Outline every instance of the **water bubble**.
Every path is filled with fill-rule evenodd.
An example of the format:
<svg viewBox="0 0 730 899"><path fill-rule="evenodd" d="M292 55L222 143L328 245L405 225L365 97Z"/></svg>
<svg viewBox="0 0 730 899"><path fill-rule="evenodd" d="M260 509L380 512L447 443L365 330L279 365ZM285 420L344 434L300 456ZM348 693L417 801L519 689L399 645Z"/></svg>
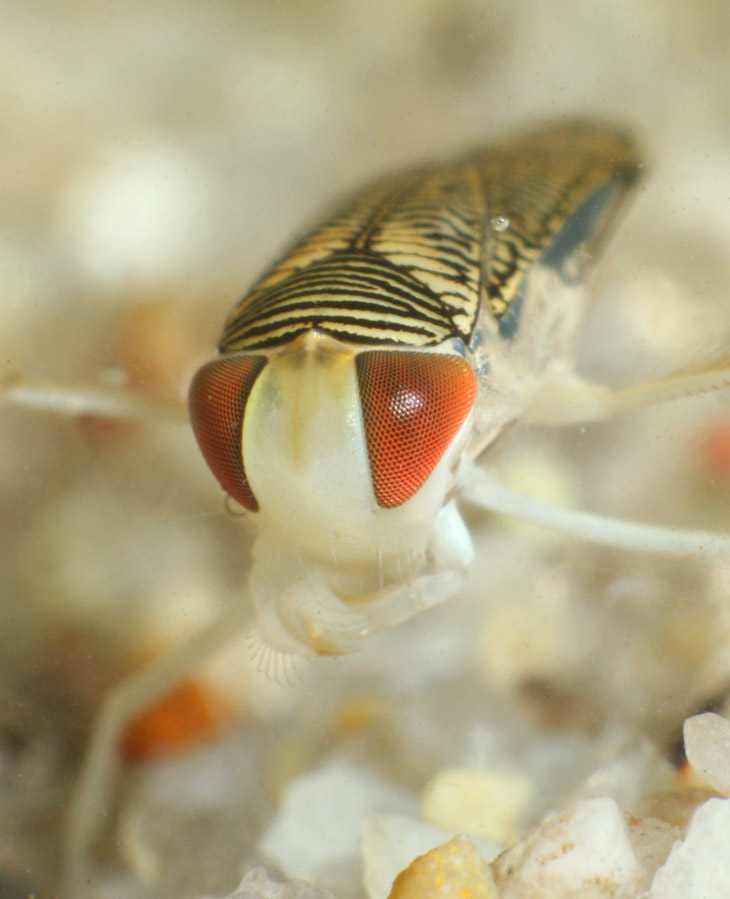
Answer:
<svg viewBox="0 0 730 899"><path fill-rule="evenodd" d="M491 225L494 230L500 232L506 231L510 223L509 218L503 214L497 214L491 217Z"/></svg>

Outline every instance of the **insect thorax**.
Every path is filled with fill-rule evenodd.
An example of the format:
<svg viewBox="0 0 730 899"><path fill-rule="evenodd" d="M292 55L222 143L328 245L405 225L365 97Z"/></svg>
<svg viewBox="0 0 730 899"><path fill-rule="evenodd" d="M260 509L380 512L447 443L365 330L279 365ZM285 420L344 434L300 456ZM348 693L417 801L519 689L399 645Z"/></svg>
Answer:
<svg viewBox="0 0 730 899"><path fill-rule="evenodd" d="M454 310L406 269L395 265L383 257L365 253L341 252L331 255L291 274L262 291L254 291L228 321L220 343L221 352L271 348L287 344L303 333L314 329L343 341L361 344L421 347L437 345L453 337L466 337L455 321Z"/></svg>

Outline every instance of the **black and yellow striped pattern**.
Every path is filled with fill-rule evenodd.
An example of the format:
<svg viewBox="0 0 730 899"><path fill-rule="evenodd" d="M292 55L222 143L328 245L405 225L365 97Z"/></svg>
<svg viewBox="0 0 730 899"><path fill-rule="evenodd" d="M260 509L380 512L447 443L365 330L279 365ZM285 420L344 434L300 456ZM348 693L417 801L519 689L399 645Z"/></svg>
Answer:
<svg viewBox="0 0 730 899"><path fill-rule="evenodd" d="M343 340L357 343L428 346L456 336L469 342L483 301L499 320L517 295L528 269L553 243L572 214L602 188L616 185L615 197L600 221L604 225L621 195L636 176L638 161L633 144L612 130L590 124L577 122L548 128L528 136L472 154L444 167L426 167L385 180L359 195L300 241L255 284L251 292L231 311L220 345L221 353L283 346L304 331L315 328ZM591 244L600 238L603 226L591 235Z"/></svg>

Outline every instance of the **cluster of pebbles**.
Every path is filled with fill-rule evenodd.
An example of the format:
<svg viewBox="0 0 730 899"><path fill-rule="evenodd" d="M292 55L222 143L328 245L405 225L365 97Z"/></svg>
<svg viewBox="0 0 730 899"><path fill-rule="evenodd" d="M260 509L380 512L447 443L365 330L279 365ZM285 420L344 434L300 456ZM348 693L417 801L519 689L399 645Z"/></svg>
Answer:
<svg viewBox="0 0 730 899"><path fill-rule="evenodd" d="M705 899L725 896L730 880L730 859L727 848L730 837L730 720L708 712L685 722L685 744L694 786L678 783L674 790L644 798L646 813L639 817L623 811L615 800L607 797L580 800L563 812L552 815L509 848L494 853L494 846L485 847L485 840L460 834L423 852L392 878L392 866L413 844L438 842L440 836L415 820L396 816L386 819L373 816L365 821L362 851L368 899L535 899L678 899ZM474 773L471 795L462 781L456 788L465 822L478 820L481 830L504 831L505 804L520 802L524 794L505 783L498 802L495 787L479 796L479 777ZM269 878L263 868L254 868L244 878L240 886L228 899L333 899L333 894L302 881L279 883Z"/></svg>

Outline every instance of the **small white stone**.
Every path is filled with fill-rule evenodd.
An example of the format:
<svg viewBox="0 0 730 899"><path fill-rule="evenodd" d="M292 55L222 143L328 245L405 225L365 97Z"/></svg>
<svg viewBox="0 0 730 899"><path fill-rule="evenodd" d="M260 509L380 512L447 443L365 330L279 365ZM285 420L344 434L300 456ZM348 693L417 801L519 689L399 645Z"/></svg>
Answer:
<svg viewBox="0 0 730 899"><path fill-rule="evenodd" d="M689 763L708 785L725 796L730 797L730 721L714 713L705 713L687 719L684 724L684 735L685 749Z"/></svg>
<svg viewBox="0 0 730 899"><path fill-rule="evenodd" d="M361 830L365 817L372 812L409 812L413 810L410 797L393 785L343 760L333 760L316 770L297 777L284 790L278 815L261 836L258 846L259 852L276 864L287 877L299 878L332 886L343 871L356 865L360 847Z"/></svg>
<svg viewBox="0 0 730 899"><path fill-rule="evenodd" d="M720 799L710 799L697 809L691 821L685 840L675 844L664 866L657 871L647 899L726 899L730 894L730 800Z"/></svg>
<svg viewBox="0 0 730 899"><path fill-rule="evenodd" d="M501 843L508 843L513 840L515 827L532 793L532 782L522 775L508 772L483 771L470 769L445 769L437 774L424 790L421 805L422 816L430 823L448 832L462 832L482 836Z"/></svg>
<svg viewBox="0 0 730 899"><path fill-rule="evenodd" d="M362 850L365 873L365 887L369 899L388 899L393 883L398 874L412 863L414 859L447 842L454 834L433 826L421 820L401 815L372 815L367 818L363 827ZM502 848L500 844L477 836L471 838L479 854L489 863Z"/></svg>
<svg viewBox="0 0 730 899"><path fill-rule="evenodd" d="M634 738L624 732L618 730L606 733L595 747L596 756L601 760L600 765L586 780L576 798L610 797L615 800L622 809L635 809L647 793L673 789L677 773L668 762L660 756L655 746L648 740Z"/></svg>
<svg viewBox="0 0 730 899"><path fill-rule="evenodd" d="M261 867L250 870L243 879L237 890L225 899L336 899L332 894L303 881L295 881L288 883L280 883L270 880L265 870Z"/></svg>
<svg viewBox="0 0 730 899"><path fill-rule="evenodd" d="M552 818L522 841L501 855L493 864L500 899L579 899L632 899L648 886L648 878L637 860L630 843L624 814L613 800L606 798L579 801L571 810Z"/></svg>

